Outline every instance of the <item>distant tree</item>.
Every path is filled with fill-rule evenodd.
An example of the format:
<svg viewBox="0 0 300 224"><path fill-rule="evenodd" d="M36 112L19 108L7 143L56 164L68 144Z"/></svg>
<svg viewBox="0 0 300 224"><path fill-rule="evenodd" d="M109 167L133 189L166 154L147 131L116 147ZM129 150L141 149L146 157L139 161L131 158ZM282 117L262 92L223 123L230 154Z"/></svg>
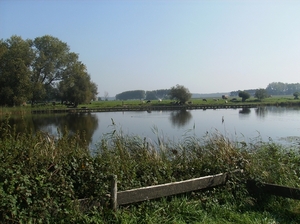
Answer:
<svg viewBox="0 0 300 224"><path fill-rule="evenodd" d="M126 91L116 95L116 99L119 100L124 100L137 99L142 100L140 99L145 99L145 91L143 90L135 90L131 91Z"/></svg>
<svg viewBox="0 0 300 224"><path fill-rule="evenodd" d="M295 92L300 92L300 84L298 83L292 83L288 84L288 83L277 82L273 82L268 85L266 89L269 94L274 95L289 95L294 93Z"/></svg>
<svg viewBox="0 0 300 224"><path fill-rule="evenodd" d="M170 99L175 99L181 102L181 103L185 103L186 102L190 99L192 95L188 89L182 85L178 85L177 83L177 85L171 88L169 93L170 97Z"/></svg>
<svg viewBox="0 0 300 224"><path fill-rule="evenodd" d="M250 94L248 92L244 91L240 91L238 95L238 96L242 98L242 102L244 102L248 99L250 98Z"/></svg>
<svg viewBox="0 0 300 224"><path fill-rule="evenodd" d="M170 90L168 89L159 89L161 90L146 91L146 98L144 99L149 100L163 99L167 98L168 95Z"/></svg>
<svg viewBox="0 0 300 224"><path fill-rule="evenodd" d="M156 96L161 99L163 99L167 98L168 94L169 96L170 89L159 89L161 90L156 90Z"/></svg>
<svg viewBox="0 0 300 224"><path fill-rule="evenodd" d="M156 100L157 99L156 92L157 91L146 91L146 96L145 100Z"/></svg>
<svg viewBox="0 0 300 224"><path fill-rule="evenodd" d="M296 92L293 94L294 98L295 99L299 99L299 97L300 93L298 92Z"/></svg>
<svg viewBox="0 0 300 224"><path fill-rule="evenodd" d="M267 93L266 89L260 88L261 89L257 89L254 96L259 100L261 100L268 97L268 93Z"/></svg>

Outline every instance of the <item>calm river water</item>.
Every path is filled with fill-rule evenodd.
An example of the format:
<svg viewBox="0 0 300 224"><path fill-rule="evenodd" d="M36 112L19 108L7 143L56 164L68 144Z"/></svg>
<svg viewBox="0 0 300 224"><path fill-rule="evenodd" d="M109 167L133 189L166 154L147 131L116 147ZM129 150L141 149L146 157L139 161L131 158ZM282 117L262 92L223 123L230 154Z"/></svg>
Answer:
<svg viewBox="0 0 300 224"><path fill-rule="evenodd" d="M85 114L57 114L29 115L23 118L17 117L11 117L10 123L16 125L19 131L24 130L26 126L36 131L39 130L46 131L53 135L57 135L57 130L61 130L66 127L72 132L76 132L76 130L85 131L87 140L90 142L90 147L95 149L95 144L100 141L104 134L109 133L113 131L112 120L114 121L116 129L128 135L136 135L154 142L157 141L157 135L166 140L177 141L187 136L194 135L200 138L209 133L219 132L233 140L251 142L259 140L267 141L271 140L284 144L291 144L297 146L300 144L300 108L284 107L259 107L261 108L241 109L192 110L184 111L156 111L148 112L144 111L140 112L108 112ZM154 130L159 131L156 134Z"/></svg>

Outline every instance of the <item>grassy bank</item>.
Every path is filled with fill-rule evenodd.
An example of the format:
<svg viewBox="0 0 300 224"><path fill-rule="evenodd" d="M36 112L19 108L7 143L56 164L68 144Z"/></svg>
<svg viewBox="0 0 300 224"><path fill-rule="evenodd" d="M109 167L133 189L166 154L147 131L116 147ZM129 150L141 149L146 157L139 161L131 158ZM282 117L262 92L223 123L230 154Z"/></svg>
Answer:
<svg viewBox="0 0 300 224"><path fill-rule="evenodd" d="M300 99L296 100L291 96L275 96L277 97L272 97L259 101L255 98L251 98L242 103L241 98L237 98L237 100L231 101L235 97L231 97L227 100L223 100L221 99L217 100L213 98L207 98L205 102L203 99L193 99L189 102L193 103L188 105L199 106L220 106L224 105L229 106L237 106L241 105L256 106L300 106ZM108 110L112 108L125 108L130 110L130 108L148 108L152 106L166 108L174 106L171 100L166 100L160 101L156 100L152 100L151 103L146 103L145 101L137 100L130 100L124 101L116 100L114 101L95 101L89 104L83 104L78 106L78 109L84 108L97 110L98 109L104 110L106 109ZM40 104L37 104L33 106L29 105L18 107L0 107L0 115L4 116L6 114L19 114L30 113L33 111L43 111L64 110L68 108L68 107L57 102L54 106L52 103L44 103Z"/></svg>
<svg viewBox="0 0 300 224"><path fill-rule="evenodd" d="M159 136L155 142L148 142L136 136L127 136L118 130L114 130L100 141L95 152L91 155L88 146L78 133L71 136L66 129L57 139L45 133L30 134L30 130L26 130L22 133L16 133L14 127L10 127L7 120L1 124L0 153L1 162L0 169L0 219L5 223L300 223L300 201L265 195L249 195L245 184L247 179L253 179L265 182L300 188L300 158L299 149L288 149L270 142L266 143L259 142L250 144L235 142L216 132L200 138L193 136L188 136L179 142L163 141ZM235 170L243 168L244 172L242 176L233 176L225 186L202 191L135 204L121 207L117 212L112 212L109 208L109 175L114 174L118 176L118 190L125 190L133 188L177 181ZM100 203L86 211L80 209L78 200L83 198L99 199Z"/></svg>

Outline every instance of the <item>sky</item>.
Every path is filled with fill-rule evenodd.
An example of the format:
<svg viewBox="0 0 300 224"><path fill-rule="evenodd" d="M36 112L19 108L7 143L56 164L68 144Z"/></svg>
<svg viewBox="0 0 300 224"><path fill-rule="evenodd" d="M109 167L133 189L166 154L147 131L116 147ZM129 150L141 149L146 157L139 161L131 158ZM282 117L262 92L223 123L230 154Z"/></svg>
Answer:
<svg viewBox="0 0 300 224"><path fill-rule="evenodd" d="M79 54L79 60L85 64L93 82L97 83L99 96L103 96L107 92L111 98L124 91L137 90L143 90L148 91L160 89L169 89L177 84L185 86L192 93L211 93L262 88L266 88L268 84L273 82L300 83L300 1L283 0L279 1L255 0L200 0L196 1L162 0L109 0L0 0L0 39L7 39L14 35L20 36L24 39L32 39L46 35L51 35L68 44L70 51Z"/></svg>

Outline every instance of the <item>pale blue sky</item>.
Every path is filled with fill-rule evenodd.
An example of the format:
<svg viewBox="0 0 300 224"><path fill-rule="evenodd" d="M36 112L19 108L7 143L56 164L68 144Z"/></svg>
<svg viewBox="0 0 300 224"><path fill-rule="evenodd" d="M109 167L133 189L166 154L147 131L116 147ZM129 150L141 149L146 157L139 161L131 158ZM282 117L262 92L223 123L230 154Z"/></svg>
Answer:
<svg viewBox="0 0 300 224"><path fill-rule="evenodd" d="M58 38L69 45L71 51L79 54L79 59L85 64L92 79L98 86L99 95L103 96L106 90L110 97L127 90L146 90L167 89L177 84L184 85L193 93L228 92L241 89L264 88L272 82L299 83L300 77L300 1L286 1L241 0L173 1L169 0L161 1L92 0L88 1L78 0L54 0L50 1L10 0L0 0L0 39L6 39L14 35L18 35L25 39L31 39L45 35L51 35Z"/></svg>

